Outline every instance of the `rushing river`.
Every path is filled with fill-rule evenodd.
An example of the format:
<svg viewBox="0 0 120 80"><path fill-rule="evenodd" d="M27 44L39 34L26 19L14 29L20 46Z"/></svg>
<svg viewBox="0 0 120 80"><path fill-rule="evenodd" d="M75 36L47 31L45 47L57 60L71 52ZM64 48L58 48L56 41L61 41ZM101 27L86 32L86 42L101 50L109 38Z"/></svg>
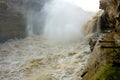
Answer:
<svg viewBox="0 0 120 80"><path fill-rule="evenodd" d="M85 25L92 16L92 13L87 12L76 6L72 4L68 3L63 0L52 0L52 2L46 3L42 10L39 12L40 11L28 10L23 10L27 12L22 12L25 14L27 22L27 29L28 37L21 39L8 40L7 42L3 43L0 44L0 80L81 80L81 75L88 59L90 54L90 49L88 43L88 42L85 38L84 32Z"/></svg>
<svg viewBox="0 0 120 80"><path fill-rule="evenodd" d="M24 39L18 40L10 40L3 44L0 44L0 80L81 80L81 78L80 76L89 57L90 50L88 44L85 42L79 40L79 41L64 42L53 42L41 36L31 36L33 37L28 37Z"/></svg>

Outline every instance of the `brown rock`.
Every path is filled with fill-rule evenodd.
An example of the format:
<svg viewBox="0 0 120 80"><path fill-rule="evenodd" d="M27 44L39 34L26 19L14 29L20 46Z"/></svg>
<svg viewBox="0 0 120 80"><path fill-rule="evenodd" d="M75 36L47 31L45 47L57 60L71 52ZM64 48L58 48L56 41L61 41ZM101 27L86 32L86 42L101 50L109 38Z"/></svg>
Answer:
<svg viewBox="0 0 120 80"><path fill-rule="evenodd" d="M112 29L111 29L110 33L109 31L105 29L107 33L102 33L97 41L97 43L96 43L94 48L91 54L91 56L88 61L86 68L81 76L82 78L83 76L83 80L119 80L120 78L119 73L120 75L120 14L119 16L120 10L120 0L101 0L100 5L102 10L103 9L104 9L106 14L108 15L108 23L107 23L110 29L112 23L112 26L116 27ZM103 19L105 17L104 15Z"/></svg>

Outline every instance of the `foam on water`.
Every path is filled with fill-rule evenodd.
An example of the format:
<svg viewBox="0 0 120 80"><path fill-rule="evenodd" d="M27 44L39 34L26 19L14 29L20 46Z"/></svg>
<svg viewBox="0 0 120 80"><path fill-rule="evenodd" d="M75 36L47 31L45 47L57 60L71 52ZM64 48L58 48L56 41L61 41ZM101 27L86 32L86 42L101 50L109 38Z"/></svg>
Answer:
<svg viewBox="0 0 120 80"><path fill-rule="evenodd" d="M88 59L90 50L88 45L84 43L81 43L80 41L64 43L55 43L48 40L41 36L34 36L19 40L11 40L3 44L0 44L0 80L81 80L81 78L80 76L83 70L87 60Z"/></svg>
<svg viewBox="0 0 120 80"><path fill-rule="evenodd" d="M28 37L24 39L18 40L10 40L3 44L0 44L0 80L81 80L80 76L89 57L90 49L88 44L80 40L85 37L83 27L86 23L92 16L90 13L85 11L78 7L63 0L51 0L51 2L46 3L42 10L39 12L40 11L29 10L25 12L27 14L25 14L27 22L27 27ZM85 38L84 41L86 41Z"/></svg>

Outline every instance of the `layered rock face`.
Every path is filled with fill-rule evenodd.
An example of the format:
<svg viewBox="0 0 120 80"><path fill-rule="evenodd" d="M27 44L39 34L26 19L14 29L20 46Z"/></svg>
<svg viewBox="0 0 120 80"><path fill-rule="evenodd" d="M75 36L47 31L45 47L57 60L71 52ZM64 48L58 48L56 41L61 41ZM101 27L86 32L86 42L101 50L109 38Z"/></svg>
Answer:
<svg viewBox="0 0 120 80"><path fill-rule="evenodd" d="M84 69L84 73L81 75L83 78L83 80L120 80L120 75L119 77L120 73L120 0L101 0L100 3L100 8L104 10L104 11L101 17L99 18L101 19L100 22L100 31L101 29L98 39L97 38L96 43L91 54L91 56L89 60L88 59L88 63L85 70Z"/></svg>
<svg viewBox="0 0 120 80"><path fill-rule="evenodd" d="M28 15L29 11L40 11L46 2L51 1L49 0L0 0L0 43L3 42L4 42L10 39L19 38L23 38L27 36L26 28L27 26L26 16Z"/></svg>
<svg viewBox="0 0 120 80"><path fill-rule="evenodd" d="M10 9L9 5L4 1L1 0L0 3L0 42L4 42L9 39L16 38L22 38L26 36L25 28L26 24L25 23L25 19L21 13L17 12L14 11Z"/></svg>
<svg viewBox="0 0 120 80"><path fill-rule="evenodd" d="M28 11L29 10L40 11L43 6L46 2L50 1L51 0L4 0L11 8L16 10L19 11Z"/></svg>

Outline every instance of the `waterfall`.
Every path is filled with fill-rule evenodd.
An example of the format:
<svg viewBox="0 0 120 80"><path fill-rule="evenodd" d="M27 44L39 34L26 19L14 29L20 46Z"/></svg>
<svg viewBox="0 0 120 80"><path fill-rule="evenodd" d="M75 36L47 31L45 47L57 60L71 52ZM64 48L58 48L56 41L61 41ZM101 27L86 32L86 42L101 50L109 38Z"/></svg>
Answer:
<svg viewBox="0 0 120 80"><path fill-rule="evenodd" d="M96 15L86 24L86 30L85 34L87 35L92 34L97 32L98 34L100 31L100 26L101 22L100 24L101 16L102 15L104 11L103 10L99 10L101 11L98 11Z"/></svg>
<svg viewBox="0 0 120 80"><path fill-rule="evenodd" d="M91 19L93 14L91 14L91 12L84 11L83 9L79 7L74 4L68 2L68 0L49 0L45 2L43 7L42 5L42 9L39 4L37 5L37 9L31 9L36 6L36 3L33 7L33 4L30 8L27 4L28 0L25 0L26 2L26 5L22 6L22 10L19 11L22 12L26 18L27 26L26 30L28 34L27 38L21 39L13 39L6 42L2 44L0 44L0 80L82 80L81 75L88 59L90 55L90 48L85 38L85 31L86 33L87 29L85 26L87 22ZM41 0L30 0L30 1L43 1ZM30 9L26 9L26 7L28 8ZM40 7L39 11L38 7Z"/></svg>
<svg viewBox="0 0 120 80"><path fill-rule="evenodd" d="M27 29L26 29L28 36L34 35L33 34L33 16L32 12L28 12L30 13L27 15Z"/></svg>
<svg viewBox="0 0 120 80"><path fill-rule="evenodd" d="M45 36L47 38L54 40L62 40L62 39L66 40L77 39L81 39L84 35L83 27L86 23L92 16L90 12L85 11L79 7L74 5L74 4L69 3L63 0L53 0L53 1L46 3L42 9L43 10L37 11L32 11L31 9L31 11L27 13L27 23L28 21L27 29L28 35L38 34L41 35Z"/></svg>
<svg viewBox="0 0 120 80"><path fill-rule="evenodd" d="M86 12L80 8L76 6L63 1L57 0L58 1L54 1L49 4L45 6L45 10L48 14L46 20L44 28L44 35L49 38L62 40L63 38L64 40L71 39L82 38L84 34L83 30L83 26L87 21L88 20L90 19L89 13Z"/></svg>

